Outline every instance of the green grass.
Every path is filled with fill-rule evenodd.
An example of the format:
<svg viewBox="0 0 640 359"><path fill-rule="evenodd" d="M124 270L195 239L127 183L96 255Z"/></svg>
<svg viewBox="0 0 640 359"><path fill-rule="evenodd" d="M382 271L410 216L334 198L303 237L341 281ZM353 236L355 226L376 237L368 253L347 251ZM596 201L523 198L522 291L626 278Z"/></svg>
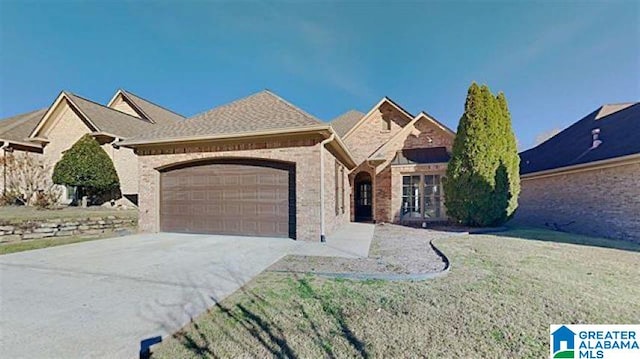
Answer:
<svg viewBox="0 0 640 359"><path fill-rule="evenodd" d="M137 209L129 209L123 210L101 207L90 207L86 208L74 207L66 207L59 209L54 209L40 210L33 207L19 206L0 206L0 222L5 222L18 220L29 220L50 219L61 218L66 219L95 217L112 215L124 218L137 218Z"/></svg>
<svg viewBox="0 0 640 359"><path fill-rule="evenodd" d="M77 236L51 238L30 240L11 243L7 243L0 245L0 255L32 250L51 247L75 243L83 242L111 237L116 234L108 234L97 237Z"/></svg>
<svg viewBox="0 0 640 359"><path fill-rule="evenodd" d="M497 235L457 236L435 242L452 261L451 272L446 276L424 282L402 282L331 280L312 276L299 276L276 273L264 273L206 314L198 318L181 332L153 349L155 358L242 357L417 357L440 358L544 358L549 354L549 325L565 323L639 323L640 278L638 274L639 253L633 250L602 248L603 244L617 246L609 240L594 239L591 247L588 237L545 231L533 233L514 231ZM542 240L528 239L534 235Z"/></svg>

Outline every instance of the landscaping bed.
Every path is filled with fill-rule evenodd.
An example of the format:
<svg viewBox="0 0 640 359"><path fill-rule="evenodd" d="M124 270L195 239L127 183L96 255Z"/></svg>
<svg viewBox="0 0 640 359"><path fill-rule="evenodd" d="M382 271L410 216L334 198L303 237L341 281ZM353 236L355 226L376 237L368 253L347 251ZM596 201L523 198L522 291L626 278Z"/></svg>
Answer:
<svg viewBox="0 0 640 359"><path fill-rule="evenodd" d="M361 274L366 276L405 275L417 275L441 272L447 266L442 256L434 250L431 244L431 240L451 236L451 233L429 230L412 228L389 224L380 224L376 226L368 258L361 258L355 259L331 257L297 256L288 256L271 266L267 271L284 272L333 274L338 276L342 274Z"/></svg>
<svg viewBox="0 0 640 359"><path fill-rule="evenodd" d="M120 210L104 208L80 208L72 207L56 210L38 210L31 207L0 207L0 254L46 247L98 238L128 234L135 232L137 227L137 210Z"/></svg>

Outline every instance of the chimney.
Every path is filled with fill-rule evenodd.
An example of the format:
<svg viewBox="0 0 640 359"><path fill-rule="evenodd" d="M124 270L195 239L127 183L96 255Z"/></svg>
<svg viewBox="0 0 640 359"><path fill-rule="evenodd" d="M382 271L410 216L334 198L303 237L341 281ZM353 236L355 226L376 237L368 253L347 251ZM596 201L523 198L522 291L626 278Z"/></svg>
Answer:
<svg viewBox="0 0 640 359"><path fill-rule="evenodd" d="M599 128L598 128L592 130L592 145L591 149L595 149L596 148L603 143L602 142L599 138L600 130Z"/></svg>

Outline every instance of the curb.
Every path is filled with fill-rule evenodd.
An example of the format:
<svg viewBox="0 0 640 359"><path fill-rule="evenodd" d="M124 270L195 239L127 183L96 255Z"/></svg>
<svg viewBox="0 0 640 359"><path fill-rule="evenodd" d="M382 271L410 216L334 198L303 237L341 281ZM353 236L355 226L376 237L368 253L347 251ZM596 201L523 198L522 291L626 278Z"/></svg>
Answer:
<svg viewBox="0 0 640 359"><path fill-rule="evenodd" d="M473 235L496 233L508 231L511 228L503 226L501 227L485 228L481 228L475 229L468 231L468 234Z"/></svg>
<svg viewBox="0 0 640 359"><path fill-rule="evenodd" d="M437 239L432 239L429 244L436 254L441 258L445 265L444 269L438 272L418 274L393 274L357 273L322 272L303 272L280 270L270 272L277 273L297 273L315 275L328 278L341 279L347 279L360 281L371 280L379 280L396 282L401 281L420 281L438 278L445 276L450 272L451 266L451 262L442 251L435 246L433 241Z"/></svg>

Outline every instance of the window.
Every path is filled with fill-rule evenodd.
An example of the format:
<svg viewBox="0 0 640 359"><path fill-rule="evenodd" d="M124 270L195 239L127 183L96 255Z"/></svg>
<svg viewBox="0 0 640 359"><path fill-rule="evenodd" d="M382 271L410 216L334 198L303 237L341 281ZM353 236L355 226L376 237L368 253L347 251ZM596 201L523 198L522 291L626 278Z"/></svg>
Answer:
<svg viewBox="0 0 640 359"><path fill-rule="evenodd" d="M413 175L409 176L403 176L402 210L402 219L415 218L420 218L422 213L419 193L420 189L420 175Z"/></svg>
<svg viewBox="0 0 640 359"><path fill-rule="evenodd" d="M417 220L415 219L435 220L444 218L444 210L443 205L441 176L429 174L413 174L411 175L403 176L403 183L401 219L406 220Z"/></svg>
<svg viewBox="0 0 640 359"><path fill-rule="evenodd" d="M76 187L74 186L65 186L66 190L66 199L68 200L72 200L72 202L75 198L76 192Z"/></svg>
<svg viewBox="0 0 640 359"><path fill-rule="evenodd" d="M441 213L440 209L441 203L441 198L440 175L424 175L424 188L423 192L424 200L424 218L431 219L436 219L441 217Z"/></svg>
<svg viewBox="0 0 640 359"><path fill-rule="evenodd" d="M359 196L357 196L357 201L356 205L363 206L371 206L371 184L369 183L361 183L358 188L359 194Z"/></svg>

